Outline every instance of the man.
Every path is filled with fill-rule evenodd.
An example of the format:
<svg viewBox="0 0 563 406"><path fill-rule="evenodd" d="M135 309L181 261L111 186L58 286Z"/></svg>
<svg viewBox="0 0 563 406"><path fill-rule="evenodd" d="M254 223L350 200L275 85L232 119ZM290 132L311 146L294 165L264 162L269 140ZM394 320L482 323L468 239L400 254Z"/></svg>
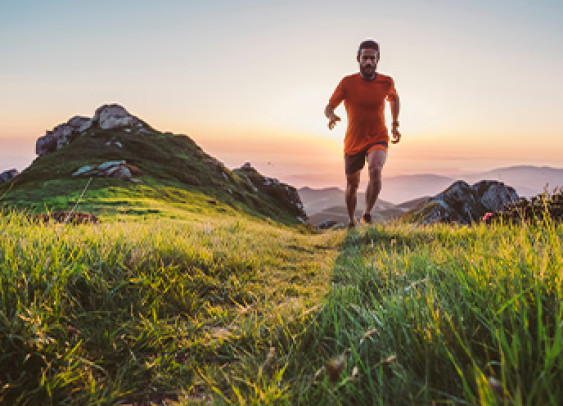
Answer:
<svg viewBox="0 0 563 406"><path fill-rule="evenodd" d="M386 160L389 136L385 121L384 111L386 99L390 104L392 119L391 132L393 136L392 143L400 142L401 135L398 130L399 124L399 98L395 89L393 79L376 71L378 61L380 56L378 44L371 40L366 40L360 44L357 54L360 72L343 78L338 85L325 109L325 114L329 121L328 126L331 131L340 119L334 111L343 100L347 113L348 123L344 141L345 167L347 182L345 197L349 219L349 228L356 225L355 212L357 201L357 191L360 180L360 173L367 159L369 175L369 180L366 192L366 208L362 218L365 223L371 223L371 213L381 189L381 175L383 166Z"/></svg>

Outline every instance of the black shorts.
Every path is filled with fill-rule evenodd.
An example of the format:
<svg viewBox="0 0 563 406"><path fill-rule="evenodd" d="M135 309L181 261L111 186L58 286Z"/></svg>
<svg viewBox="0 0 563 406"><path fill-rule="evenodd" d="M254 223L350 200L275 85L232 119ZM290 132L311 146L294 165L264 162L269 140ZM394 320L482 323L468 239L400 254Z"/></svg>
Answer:
<svg viewBox="0 0 563 406"><path fill-rule="evenodd" d="M386 151L388 147L388 143L384 141L378 142L370 146L363 151L359 153L351 155L346 154L344 155L345 161L345 171L346 175L350 175L362 169L365 165L366 160L368 153L368 151L377 145L384 146Z"/></svg>

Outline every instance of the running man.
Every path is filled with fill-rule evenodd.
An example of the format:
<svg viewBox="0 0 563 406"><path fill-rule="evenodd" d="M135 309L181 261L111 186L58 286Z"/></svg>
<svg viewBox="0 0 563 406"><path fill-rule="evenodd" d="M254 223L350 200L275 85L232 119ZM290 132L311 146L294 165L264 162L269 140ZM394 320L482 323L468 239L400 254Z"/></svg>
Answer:
<svg viewBox="0 0 563 406"><path fill-rule="evenodd" d="M357 54L360 72L343 78L338 85L325 109L325 114L329 121L328 126L331 131L340 119L334 112L343 100L347 115L348 123L344 141L345 167L347 182L345 197L349 219L349 227L356 226L355 212L357 201L357 191L360 181L360 173L367 159L369 175L369 181L366 191L366 205L365 212L362 217L363 221L368 224L372 221L371 213L381 189L382 182L381 177L383 166L386 160L389 138L388 130L385 124L384 108L386 99L390 104L392 123L391 132L393 136L392 143L398 143L401 137L398 118L400 105L393 79L376 71L378 61L380 57L379 46L375 41L367 40L360 44Z"/></svg>

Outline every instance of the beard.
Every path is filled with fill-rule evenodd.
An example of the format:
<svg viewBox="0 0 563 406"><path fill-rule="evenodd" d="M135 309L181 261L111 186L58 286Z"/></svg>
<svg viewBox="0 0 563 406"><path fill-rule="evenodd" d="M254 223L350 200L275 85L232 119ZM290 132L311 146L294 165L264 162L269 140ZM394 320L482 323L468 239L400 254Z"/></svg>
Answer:
<svg viewBox="0 0 563 406"><path fill-rule="evenodd" d="M376 74L376 67L374 66L361 66L360 68L360 72L364 79L365 78L367 80L372 80L375 78Z"/></svg>

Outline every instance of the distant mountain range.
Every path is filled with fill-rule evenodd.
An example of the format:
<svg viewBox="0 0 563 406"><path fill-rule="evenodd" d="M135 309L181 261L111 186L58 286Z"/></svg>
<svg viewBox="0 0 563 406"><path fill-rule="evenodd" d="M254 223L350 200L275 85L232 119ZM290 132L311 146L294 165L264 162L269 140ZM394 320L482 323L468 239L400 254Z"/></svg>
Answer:
<svg viewBox="0 0 563 406"><path fill-rule="evenodd" d="M514 188L520 197L530 197L543 192L546 188L551 191L556 187L563 187L563 168L528 166L512 166L452 177L429 174L408 175L384 178L382 191L373 213L375 219L385 220L399 216L424 201L429 197L438 194L458 180L473 184L482 180L496 180ZM310 220L315 224L330 219L343 222L347 220L344 198L344 191L336 187L319 189L305 187L298 190ZM363 213L365 197L363 193L359 193L357 215Z"/></svg>
<svg viewBox="0 0 563 406"><path fill-rule="evenodd" d="M546 186L551 190L557 186L563 186L563 168L528 166L514 166L494 169L489 171L472 173L458 176L443 176L431 174L409 175L384 178L382 191L380 197L384 200L397 204L424 196L434 195L458 180L463 180L470 184L483 180L493 180L500 181L513 187L521 197L529 197L543 192Z"/></svg>

